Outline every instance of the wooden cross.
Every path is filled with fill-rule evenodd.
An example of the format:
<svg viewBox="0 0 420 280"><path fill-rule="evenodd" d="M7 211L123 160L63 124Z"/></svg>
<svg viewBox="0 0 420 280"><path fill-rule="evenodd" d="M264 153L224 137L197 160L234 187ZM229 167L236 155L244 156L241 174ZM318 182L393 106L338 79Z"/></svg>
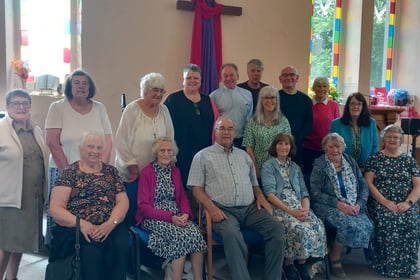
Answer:
<svg viewBox="0 0 420 280"><path fill-rule="evenodd" d="M242 14L242 7L230 6L223 5L222 9L221 10L221 14L228 15L237 16L241 16ZM194 11L195 5L195 3L191 1L181 0L177 0L177 4L176 7L178 10L193 11Z"/></svg>

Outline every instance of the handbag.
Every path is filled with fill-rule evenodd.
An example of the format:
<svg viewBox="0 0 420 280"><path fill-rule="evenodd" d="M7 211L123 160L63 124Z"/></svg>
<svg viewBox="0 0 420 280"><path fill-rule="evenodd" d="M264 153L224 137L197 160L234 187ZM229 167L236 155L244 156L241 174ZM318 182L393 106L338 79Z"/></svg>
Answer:
<svg viewBox="0 0 420 280"><path fill-rule="evenodd" d="M79 234L80 230L80 218L76 216L76 226L75 235L76 237L74 247L74 253L64 258L57 259L53 261L48 263L46 270L45 280L82 280L81 266L80 251Z"/></svg>

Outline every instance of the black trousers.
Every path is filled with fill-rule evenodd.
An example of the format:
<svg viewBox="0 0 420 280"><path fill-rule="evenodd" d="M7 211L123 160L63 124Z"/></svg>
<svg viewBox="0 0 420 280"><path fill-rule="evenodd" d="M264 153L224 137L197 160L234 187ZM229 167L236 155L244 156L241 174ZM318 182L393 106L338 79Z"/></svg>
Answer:
<svg viewBox="0 0 420 280"><path fill-rule="evenodd" d="M83 279L96 280L126 280L126 272L128 260L128 229L125 222L118 225L109 235L107 239L103 242L96 242L92 240L89 244L81 235L81 255Z"/></svg>

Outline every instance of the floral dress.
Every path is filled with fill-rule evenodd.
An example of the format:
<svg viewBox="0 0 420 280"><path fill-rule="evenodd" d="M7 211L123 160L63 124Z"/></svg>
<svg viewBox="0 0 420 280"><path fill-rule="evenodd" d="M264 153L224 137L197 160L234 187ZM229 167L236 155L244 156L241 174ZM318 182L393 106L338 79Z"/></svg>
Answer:
<svg viewBox="0 0 420 280"><path fill-rule="evenodd" d="M324 257L327 251L325 229L322 221L310 209L308 220L304 222L300 221L291 215L279 209L275 209L274 214L280 218L285 228L286 247L285 252L285 257L288 259L306 259L309 257ZM288 174L290 160L284 164L279 163L281 167L281 174L285 184L279 199L287 206L294 209L300 208L301 204L292 186Z"/></svg>
<svg viewBox="0 0 420 280"><path fill-rule="evenodd" d="M187 225L183 227L178 226L172 223L166 221L153 219L145 219L142 223L143 228L150 232L150 237L147 247L156 255L166 259L174 260L187 255L191 253L205 251L206 249L206 244L202 235L195 224L191 221L188 221ZM154 204L155 208L180 214L180 210L175 201L174 187L171 176L171 166L162 167L154 163L153 165L156 175L156 186Z"/></svg>
<svg viewBox="0 0 420 280"><path fill-rule="evenodd" d="M61 172L59 176L54 183L54 187L59 186L66 186L71 187L71 191L68 203L67 208L72 214L78 216L82 219L86 220L95 225L99 225L105 222L109 219L116 204L116 197L118 193L125 192L125 188L116 168L110 165L102 164L102 168L100 173L86 173L80 170L80 166L79 161L76 161Z"/></svg>
<svg viewBox="0 0 420 280"><path fill-rule="evenodd" d="M389 210L372 198L368 203L368 209L375 226L375 235L373 241L374 256L373 263L373 267L380 273L389 277L408 277L417 273L418 269L419 229L418 204L416 203L404 213L397 214ZM366 172L371 171L375 173L373 183L384 197L396 203L405 201L407 197L413 189L412 180L412 176L419 177L420 173L415 160L406 154L403 154L398 157L388 157L381 152L370 156L365 167Z"/></svg>

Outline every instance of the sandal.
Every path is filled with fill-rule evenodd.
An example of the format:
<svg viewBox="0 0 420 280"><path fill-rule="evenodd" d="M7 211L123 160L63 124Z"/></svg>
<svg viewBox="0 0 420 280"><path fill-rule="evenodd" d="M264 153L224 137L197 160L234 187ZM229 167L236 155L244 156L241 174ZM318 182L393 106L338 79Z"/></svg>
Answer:
<svg viewBox="0 0 420 280"><path fill-rule="evenodd" d="M335 261L329 260L330 264L330 270L332 274L339 278L346 278L346 273L345 273L341 263L340 260Z"/></svg>

